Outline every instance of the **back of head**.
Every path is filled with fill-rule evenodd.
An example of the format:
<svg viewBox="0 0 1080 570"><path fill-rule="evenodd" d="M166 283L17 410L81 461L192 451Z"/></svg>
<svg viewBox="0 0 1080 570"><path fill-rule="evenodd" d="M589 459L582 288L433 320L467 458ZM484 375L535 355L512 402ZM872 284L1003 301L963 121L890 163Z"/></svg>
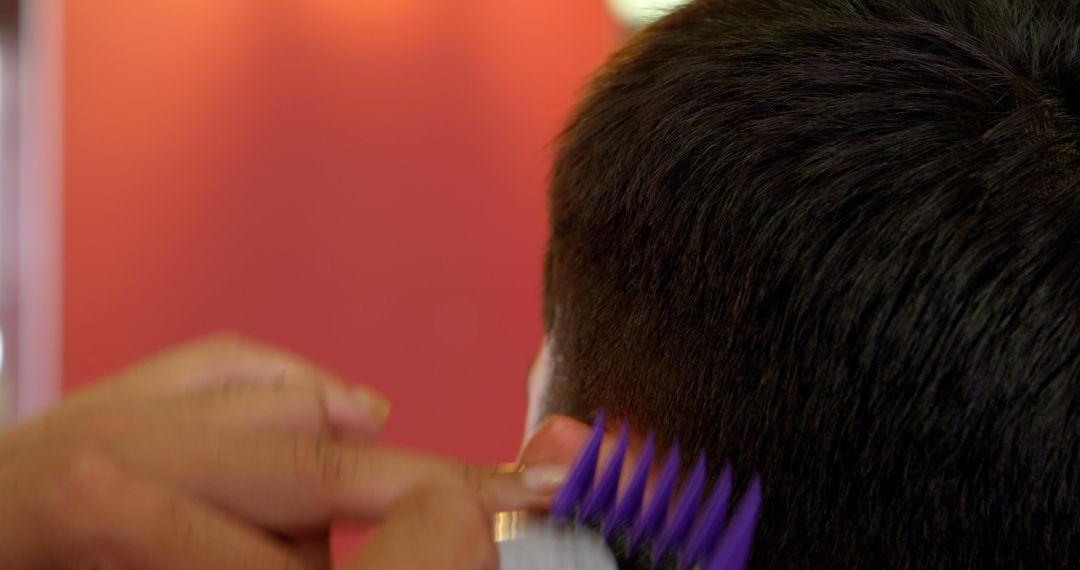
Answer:
<svg viewBox="0 0 1080 570"><path fill-rule="evenodd" d="M545 315L556 357L547 410L587 418L598 408L718 462L730 457L738 472L762 472L766 503L751 568L1065 567L1080 562L1080 32L1080 2L1013 0L719 0L695 2L634 37L600 74L565 134L553 175Z"/></svg>

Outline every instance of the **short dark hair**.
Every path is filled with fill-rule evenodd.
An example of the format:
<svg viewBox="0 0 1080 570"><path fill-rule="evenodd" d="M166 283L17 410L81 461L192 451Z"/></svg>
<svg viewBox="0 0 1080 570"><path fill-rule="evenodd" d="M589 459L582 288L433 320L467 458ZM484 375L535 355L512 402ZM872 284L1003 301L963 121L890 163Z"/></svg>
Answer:
<svg viewBox="0 0 1080 570"><path fill-rule="evenodd" d="M1015 0L716 0L695 2L633 37L599 74L563 136L551 179L551 236L546 264L545 321L554 344L554 376L545 411L588 419L598 407L691 452L707 451L714 470L728 457L741 474L762 472L765 504L751 566L761 568L1041 568L1080 565L1080 30L1080 2Z"/></svg>

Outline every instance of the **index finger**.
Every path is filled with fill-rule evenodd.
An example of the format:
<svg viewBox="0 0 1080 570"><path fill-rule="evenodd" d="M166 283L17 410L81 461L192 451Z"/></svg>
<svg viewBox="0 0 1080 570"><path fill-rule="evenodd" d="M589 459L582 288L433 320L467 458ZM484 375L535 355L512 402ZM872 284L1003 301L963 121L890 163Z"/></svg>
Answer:
<svg viewBox="0 0 1080 570"><path fill-rule="evenodd" d="M349 570L387 570L403 568L424 568L430 570L492 570L498 567L498 554L492 539L490 519L471 495L436 489L425 489L405 497L392 511L376 537L350 565L346 566Z"/></svg>
<svg viewBox="0 0 1080 570"><path fill-rule="evenodd" d="M401 498L423 489L459 490L477 498L488 513L516 510L533 510L546 508L550 505L551 493L530 489L519 472L504 472L497 466L476 465L390 447L358 446L338 441L313 452L310 457L299 461L301 472L313 469L317 472L305 476L336 514L372 519L383 518Z"/></svg>
<svg viewBox="0 0 1080 570"><path fill-rule="evenodd" d="M341 386L345 384L338 376L298 356L280 348L231 333L218 333L213 335L170 348L148 358L121 372L119 380L127 388L140 391L145 394L176 395L223 387L237 387L246 385L291 387L310 387L330 384Z"/></svg>
<svg viewBox="0 0 1080 570"><path fill-rule="evenodd" d="M281 532L303 532L327 526L334 518L362 521L381 520L401 498L421 488L441 488L475 494L489 512L544 509L550 504L550 490L529 489L521 473L500 473L497 468L471 465L443 458L386 447L367 446L332 437L241 437L227 433L214 436L204 433L178 439L175 433L142 434L135 440L114 449L132 469L141 469L147 476L174 485L206 499L241 518Z"/></svg>
<svg viewBox="0 0 1080 570"><path fill-rule="evenodd" d="M269 392L280 392L279 397L265 397L289 407L287 393L298 391L315 394L326 414L316 414L320 420L328 418L332 427L360 437L368 438L377 436L389 412L389 404L383 396L365 386L349 386L336 376L302 358L280 349L231 334L219 334L167 350L134 365L115 376L65 401L62 405L67 409L85 409L98 416L113 408L126 415L146 408L147 404L165 404L172 410L178 407L177 400L186 400L189 408L207 408L230 401L242 406ZM264 410L271 413L282 407Z"/></svg>

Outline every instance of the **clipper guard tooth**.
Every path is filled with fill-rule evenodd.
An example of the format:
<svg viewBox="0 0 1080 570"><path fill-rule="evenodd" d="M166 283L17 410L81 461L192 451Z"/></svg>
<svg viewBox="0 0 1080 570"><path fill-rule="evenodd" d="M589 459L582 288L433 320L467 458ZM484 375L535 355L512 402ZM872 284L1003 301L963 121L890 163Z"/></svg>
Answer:
<svg viewBox="0 0 1080 570"><path fill-rule="evenodd" d="M586 526L598 530L621 563L633 567L715 570L743 570L749 557L762 502L760 477L755 475L735 507L729 508L733 498L733 478L731 464L725 465L711 490L707 489L706 456L699 455L684 482L679 486L680 453L677 441L670 449L648 501L644 497L649 474L657 457L655 435L649 432L625 486L620 486L624 469L631 469L626 458L629 443L629 427L624 423L605 466L601 470L598 464L605 428L605 416L601 410L597 416L590 435L571 468L566 482L557 494L551 510L551 518L559 523Z"/></svg>

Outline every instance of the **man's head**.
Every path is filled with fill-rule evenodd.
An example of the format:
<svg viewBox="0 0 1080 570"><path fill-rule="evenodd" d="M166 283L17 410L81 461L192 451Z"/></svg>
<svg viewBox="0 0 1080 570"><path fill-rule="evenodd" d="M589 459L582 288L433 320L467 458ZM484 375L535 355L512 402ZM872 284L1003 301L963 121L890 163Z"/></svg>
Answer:
<svg viewBox="0 0 1080 570"><path fill-rule="evenodd" d="M766 496L753 567L1057 567L1080 560L1080 102L1080 2L1013 0L717 0L696 2L633 38L601 73L565 133L551 185L551 237L546 269L545 314L550 343L551 380L544 411L587 421L599 407L689 451L707 451L714 469L729 458L739 473L761 472Z"/></svg>

